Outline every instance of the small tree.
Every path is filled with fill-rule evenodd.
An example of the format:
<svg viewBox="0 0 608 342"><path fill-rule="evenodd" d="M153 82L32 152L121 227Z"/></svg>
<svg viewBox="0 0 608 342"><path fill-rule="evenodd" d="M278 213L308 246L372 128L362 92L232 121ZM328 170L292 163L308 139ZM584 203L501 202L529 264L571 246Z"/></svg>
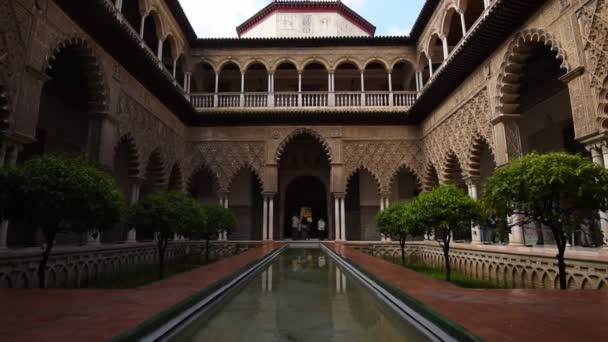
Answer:
<svg viewBox="0 0 608 342"><path fill-rule="evenodd" d="M197 225L204 221L204 217L198 203L190 197L184 194L173 191L159 191L148 196L131 208L129 215L129 224L138 231L150 233L155 236L158 252L159 261L158 268L159 279L164 278L164 267L165 255L168 244L175 234L190 231Z"/></svg>
<svg viewBox="0 0 608 342"><path fill-rule="evenodd" d="M478 221L481 216L481 209L479 204L460 189L455 186L450 184L441 186L428 193L423 193L412 203L411 214L411 223L417 227L424 227L428 235L435 234L435 238L443 249L446 273L446 280L451 282L451 264L449 256L450 245L453 234L457 234L470 230L472 223Z"/></svg>
<svg viewBox="0 0 608 342"><path fill-rule="evenodd" d="M404 266L405 264L405 245L408 236L414 236L421 235L425 230L421 230L421 226L416 224L413 220L413 203L409 204L396 204L392 205L387 209L379 213L376 217L376 222L379 232L385 236L389 236L393 239L399 241L401 253L401 261Z"/></svg>
<svg viewBox="0 0 608 342"><path fill-rule="evenodd" d="M236 217L232 211L216 204L203 204L202 207L206 217L207 217L207 221L205 227L199 227L203 229L196 231L200 237L206 241L205 255L205 259L208 264L209 260L209 244L211 239L215 238L225 231L228 235L235 229L237 222Z"/></svg>
<svg viewBox="0 0 608 342"><path fill-rule="evenodd" d="M608 209L608 171L596 165L586 157L561 153L542 154L531 154L513 162L497 171L485 184L483 196L485 205L509 231L515 226L539 222L551 228L558 250L557 257L561 290L567 288L565 249L569 238L575 233L581 230L581 226L589 223L590 219L599 217L599 211ZM513 220L507 219L515 215L517 219Z"/></svg>
<svg viewBox="0 0 608 342"><path fill-rule="evenodd" d="M80 233L85 232L97 232L112 226L120 220L125 206L125 200L116 183L112 177L85 159L79 158L72 158L56 155L45 155L28 161L15 168L4 169L0 174L0 183L3 189L0 198L3 219L22 220L42 229L45 240L42 256L38 269L38 277L40 289L46 287L46 267L54 246L56 236L59 231L66 230Z"/></svg>

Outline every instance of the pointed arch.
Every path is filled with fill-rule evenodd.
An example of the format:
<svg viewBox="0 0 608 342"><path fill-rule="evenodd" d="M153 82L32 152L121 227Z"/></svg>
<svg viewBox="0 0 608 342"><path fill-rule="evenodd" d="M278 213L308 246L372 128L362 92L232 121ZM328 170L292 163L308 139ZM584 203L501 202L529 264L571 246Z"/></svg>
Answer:
<svg viewBox="0 0 608 342"><path fill-rule="evenodd" d="M496 111L497 115L504 114L518 114L519 106L520 89L522 85L522 79L524 75L524 69L522 66L530 56L528 53L536 44L541 44L547 47L556 54L555 57L560 63L560 68L566 73L570 71L570 67L567 60L565 51L553 35L541 29L529 29L517 33L509 46L501 64L497 81L497 106Z"/></svg>
<svg viewBox="0 0 608 342"><path fill-rule="evenodd" d="M308 128L299 128L294 130L284 138L277 148L275 155L275 160L278 164L280 162L286 148L293 139L298 136L303 135L307 135L313 138L318 141L321 145L330 163L333 155L329 144L324 136L318 132L312 129Z"/></svg>

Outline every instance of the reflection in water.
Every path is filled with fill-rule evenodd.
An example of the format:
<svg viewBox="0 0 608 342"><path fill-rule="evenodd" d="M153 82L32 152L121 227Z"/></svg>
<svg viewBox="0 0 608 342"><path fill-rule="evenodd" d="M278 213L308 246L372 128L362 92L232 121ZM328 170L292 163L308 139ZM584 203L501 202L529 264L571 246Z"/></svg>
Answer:
<svg viewBox="0 0 608 342"><path fill-rule="evenodd" d="M186 329L175 341L341 341L423 341L427 339L375 299L367 290L353 280L318 249L289 249L278 257L271 265L213 312L201 318Z"/></svg>

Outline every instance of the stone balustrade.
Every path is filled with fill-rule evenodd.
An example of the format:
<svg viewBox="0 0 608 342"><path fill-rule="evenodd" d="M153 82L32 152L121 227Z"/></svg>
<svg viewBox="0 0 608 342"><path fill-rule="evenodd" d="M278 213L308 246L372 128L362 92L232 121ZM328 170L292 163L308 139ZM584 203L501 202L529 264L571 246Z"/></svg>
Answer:
<svg viewBox="0 0 608 342"><path fill-rule="evenodd" d="M224 93L192 93L189 98L193 106L200 111L234 108L322 108L337 107L344 108L348 107L361 108L386 108L407 110L413 105L417 97L417 93L408 91L391 92L387 91L370 91L368 92L277 92L273 93L263 92L241 93L236 92Z"/></svg>

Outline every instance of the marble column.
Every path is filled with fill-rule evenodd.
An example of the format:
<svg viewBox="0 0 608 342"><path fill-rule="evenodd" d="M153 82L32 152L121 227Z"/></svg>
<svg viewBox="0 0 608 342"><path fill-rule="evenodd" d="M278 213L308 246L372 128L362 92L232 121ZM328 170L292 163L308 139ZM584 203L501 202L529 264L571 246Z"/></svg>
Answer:
<svg viewBox="0 0 608 342"><path fill-rule="evenodd" d="M449 52L448 42L446 37L442 35L440 38L442 42L443 49L444 61L448 60Z"/></svg>
<svg viewBox="0 0 608 342"><path fill-rule="evenodd" d="M478 177L469 177L464 181L467 185L468 189L468 193L471 198L477 201L479 198L479 181ZM471 230L472 244L482 244L481 237L481 230L479 225L473 224Z"/></svg>
<svg viewBox="0 0 608 342"><path fill-rule="evenodd" d="M388 73L388 81L389 97L389 101L388 105L392 107L394 102L393 93L392 75L392 71L391 69Z"/></svg>
<svg viewBox="0 0 608 342"><path fill-rule="evenodd" d="M342 241L347 241L346 231L345 212L345 199L343 195L340 199L340 221L341 233Z"/></svg>
<svg viewBox="0 0 608 342"><path fill-rule="evenodd" d="M134 205L138 203L140 198L140 193L141 187L144 182L144 178L133 178L132 181L131 192L130 205ZM129 230L128 235L127 243L137 243L137 235L136 230L133 228Z"/></svg>
<svg viewBox="0 0 608 342"><path fill-rule="evenodd" d="M298 107L302 107L303 106L302 97L302 74L300 71L298 74Z"/></svg>
<svg viewBox="0 0 608 342"><path fill-rule="evenodd" d="M264 196L263 201L263 241L267 241L268 239L268 220L269 222L268 213L268 198Z"/></svg>
<svg viewBox="0 0 608 342"><path fill-rule="evenodd" d="M461 22L462 31L463 37L465 37L467 33L466 22L465 17L463 12L459 12L459 14Z"/></svg>
<svg viewBox="0 0 608 342"><path fill-rule="evenodd" d="M362 70L361 73L360 77L361 79L361 107L366 106L365 87L365 70Z"/></svg>
<svg viewBox="0 0 608 342"><path fill-rule="evenodd" d="M608 168L608 142L604 142L601 146L601 159L600 161L599 150L595 149L596 151L595 155L593 155L593 160L599 165ZM600 211L600 224L603 237L603 248L608 250L608 212Z"/></svg>
<svg viewBox="0 0 608 342"><path fill-rule="evenodd" d="M522 218L520 214L515 214L508 218L508 223L511 228L509 234L509 245L514 246L521 246L525 245L525 241L524 230L523 226L521 224Z"/></svg>
<svg viewBox="0 0 608 342"><path fill-rule="evenodd" d="M215 71L215 79L214 98L214 106L215 108L219 107L219 72L217 71Z"/></svg>
<svg viewBox="0 0 608 342"><path fill-rule="evenodd" d="M340 214L340 202L339 198L335 194L334 197L334 204L335 210L334 215L335 221L334 230L335 238L336 242L341 240L341 235Z"/></svg>
<svg viewBox="0 0 608 342"><path fill-rule="evenodd" d="M269 215L268 226L268 238L270 241L274 241L274 196L270 196L269 199L269 210L268 217Z"/></svg>

